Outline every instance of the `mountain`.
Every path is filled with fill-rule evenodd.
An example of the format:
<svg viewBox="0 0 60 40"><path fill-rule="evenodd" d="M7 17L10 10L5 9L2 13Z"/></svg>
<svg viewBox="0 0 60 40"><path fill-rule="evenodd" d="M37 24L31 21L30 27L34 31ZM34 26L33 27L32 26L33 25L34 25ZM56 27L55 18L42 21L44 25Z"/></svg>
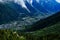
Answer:
<svg viewBox="0 0 60 40"><path fill-rule="evenodd" d="M25 6L26 4L26 6L29 10L30 12L34 14L35 13L38 11L33 7L32 6L31 4L26 1Z"/></svg>
<svg viewBox="0 0 60 40"><path fill-rule="evenodd" d="M35 22L37 22L37 21L41 21L42 24L42 21L41 20L47 20L47 17L50 18L50 16L53 16L52 14L55 14L56 12L53 12L53 11L52 12L48 10L48 9L51 9L49 8L47 9L45 8L45 5L42 5L42 3L46 2L43 0L44 2L43 2L40 4L40 1L39 0L37 1L37 0L5 0L4 1L2 0L2 2L0 2L1 3L0 5L2 5L0 6L1 7L0 10L1 10L1 16L0 17L2 18L0 20L1 20L1 23L0 23L1 25L0 25L2 27L3 26L3 28L6 27L6 30L9 25L9 29L11 27L14 26L15 28L21 28L22 26L31 25L34 24ZM24 29L25 27L23 27ZM2 10L4 10L2 11ZM3 15L5 15L3 16ZM42 0L41 1L42 1ZM39 2L38 1L39 1ZM50 2L51 3L51 2ZM47 5L48 6L48 5ZM3 6L3 7L2 7ZM55 8L55 7L54 7Z"/></svg>
<svg viewBox="0 0 60 40"><path fill-rule="evenodd" d="M27 36L28 36L27 40L29 40L30 37L30 40L33 40L31 39L35 40L39 39L37 40L60 40L60 22L57 22L56 24L49 26L46 27L40 30L32 31L34 32L29 32L25 33L27 38Z"/></svg>
<svg viewBox="0 0 60 40"><path fill-rule="evenodd" d="M47 15L48 12L43 6L36 2L36 0L33 0L33 3L32 4L34 7L45 15Z"/></svg>
<svg viewBox="0 0 60 40"><path fill-rule="evenodd" d="M42 19L39 21L30 26L30 28L26 28L28 29L24 30L29 32L30 31L34 31L45 28L46 27L48 27L52 25L58 23L56 22L60 22L60 17L59 19L60 15L60 12L57 13L51 16L44 19Z"/></svg>
<svg viewBox="0 0 60 40"><path fill-rule="evenodd" d="M11 29L14 28L15 29L16 28L17 29L17 28L20 28L21 29L21 27L19 26L28 25L32 24L33 22L35 22L34 20L36 20L36 19L31 17L32 14L30 15L30 13L26 9L16 3L13 2L7 2L7 3L0 3L0 29L9 29L9 28ZM17 27L17 28L16 28Z"/></svg>
<svg viewBox="0 0 60 40"><path fill-rule="evenodd" d="M1 11L0 11L1 14L0 15L1 15L1 19L0 20L1 20L1 23L0 24L3 24L5 21L8 22L10 20L12 21L12 20L18 20L18 18L20 18L20 21L23 17L28 17L31 16L32 14L28 12L25 8L22 7L22 6L17 4L17 3L14 3L14 2L8 2L8 3L0 3L0 9ZM3 11L5 11L3 12ZM3 16L4 15L4 16ZM6 20L7 19L7 20Z"/></svg>
<svg viewBox="0 0 60 40"><path fill-rule="evenodd" d="M27 15L30 13L24 8L20 5L16 3L12 2L9 3L8 1L7 5L11 8L18 12L19 13L25 13Z"/></svg>
<svg viewBox="0 0 60 40"><path fill-rule="evenodd" d="M0 3L0 24L1 24L12 21L19 19L18 18L19 13L18 15L17 11L14 10L5 4Z"/></svg>
<svg viewBox="0 0 60 40"><path fill-rule="evenodd" d="M0 7L2 7L2 8L0 9L1 10L1 15L5 15L3 17L2 16L0 20L1 20L1 23L0 24L2 24L8 22L11 20L12 21L12 20L20 20L20 21L23 20L24 21L24 19L23 18L25 18L26 19L26 17L30 17L30 18L33 18L34 17L34 20L36 16L33 15L36 15L37 13L35 14L35 12L38 12L31 5L30 6L28 6L29 4L28 2L26 2L27 4L26 4L27 7L31 12L28 11L27 9L22 7L21 5L13 2L4 2L4 3L0 3L1 6ZM4 10L3 14L2 14L2 10ZM34 10L33 12L32 10ZM7 11L9 11L7 12ZM14 16L14 18L13 17ZM8 19L6 20L6 19ZM3 6L3 7L2 6ZM30 7L30 8L29 8ZM13 15L13 16L12 16ZM33 17L32 16L33 16ZM36 20L37 20L37 19Z"/></svg>

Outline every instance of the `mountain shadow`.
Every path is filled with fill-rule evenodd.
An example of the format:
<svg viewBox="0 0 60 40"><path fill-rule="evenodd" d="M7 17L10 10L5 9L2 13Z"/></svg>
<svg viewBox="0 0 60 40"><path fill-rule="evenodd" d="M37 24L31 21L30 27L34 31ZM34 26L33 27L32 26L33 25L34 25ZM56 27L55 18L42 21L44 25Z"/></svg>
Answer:
<svg viewBox="0 0 60 40"><path fill-rule="evenodd" d="M10 22L18 19L18 15L20 15L16 12L18 11L16 11L8 6L8 5L1 3L0 4L0 24L2 24Z"/></svg>
<svg viewBox="0 0 60 40"><path fill-rule="evenodd" d="M34 31L42 29L46 27L48 27L54 24L55 24L60 21L60 12L54 14L53 15L48 17L44 19L42 19L30 26L32 27L25 30L25 31L29 31L27 32L32 31Z"/></svg>

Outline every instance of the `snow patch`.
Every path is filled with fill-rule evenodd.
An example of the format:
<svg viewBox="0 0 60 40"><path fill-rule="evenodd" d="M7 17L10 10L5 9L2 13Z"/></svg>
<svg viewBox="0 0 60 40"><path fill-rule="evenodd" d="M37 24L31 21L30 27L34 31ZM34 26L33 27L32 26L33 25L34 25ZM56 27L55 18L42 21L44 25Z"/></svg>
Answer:
<svg viewBox="0 0 60 40"><path fill-rule="evenodd" d="M26 10L30 12L28 8L27 8L25 4L25 0L14 0L14 2L19 4L19 6L20 4L23 8L28 9Z"/></svg>
<svg viewBox="0 0 60 40"><path fill-rule="evenodd" d="M40 0L37 0L35 1L39 3Z"/></svg>
<svg viewBox="0 0 60 40"><path fill-rule="evenodd" d="M3 2L3 0L0 0L0 2Z"/></svg>

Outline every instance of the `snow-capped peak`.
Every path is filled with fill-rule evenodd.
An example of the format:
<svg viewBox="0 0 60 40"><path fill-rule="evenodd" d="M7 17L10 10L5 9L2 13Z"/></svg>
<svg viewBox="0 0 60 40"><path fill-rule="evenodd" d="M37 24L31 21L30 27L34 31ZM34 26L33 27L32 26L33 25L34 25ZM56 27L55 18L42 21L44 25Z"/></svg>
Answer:
<svg viewBox="0 0 60 40"><path fill-rule="evenodd" d="M11 2L12 1L20 5L28 11L30 12L28 8L26 7L25 2L27 0L0 0L0 2Z"/></svg>
<svg viewBox="0 0 60 40"><path fill-rule="evenodd" d="M40 0L37 0L35 1L39 3Z"/></svg>
<svg viewBox="0 0 60 40"><path fill-rule="evenodd" d="M20 4L22 7L27 8L25 5L25 4L24 0L14 0L14 2Z"/></svg>
<svg viewBox="0 0 60 40"><path fill-rule="evenodd" d="M33 1L34 0L28 0L26 1L32 5Z"/></svg>
<svg viewBox="0 0 60 40"><path fill-rule="evenodd" d="M32 5L33 1L34 0L28 0L26 1ZM35 1L39 3L40 0L37 0Z"/></svg>
<svg viewBox="0 0 60 40"><path fill-rule="evenodd" d="M14 0L14 2L22 6L23 8L28 9L26 10L30 12L28 8L26 7L25 2L27 0Z"/></svg>
<svg viewBox="0 0 60 40"><path fill-rule="evenodd" d="M0 2L3 2L3 0L0 0Z"/></svg>

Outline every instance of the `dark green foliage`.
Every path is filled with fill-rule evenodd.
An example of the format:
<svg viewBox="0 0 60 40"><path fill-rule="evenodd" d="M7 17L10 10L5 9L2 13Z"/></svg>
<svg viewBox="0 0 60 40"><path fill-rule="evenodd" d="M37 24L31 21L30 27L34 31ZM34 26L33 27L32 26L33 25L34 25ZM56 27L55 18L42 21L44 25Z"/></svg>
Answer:
<svg viewBox="0 0 60 40"><path fill-rule="evenodd" d="M43 29L39 30L29 33L25 34L27 35L26 38L27 36L30 37L26 39L30 40L28 39L31 38L31 40L33 39L34 40L60 40L60 22L59 22L54 25L47 27Z"/></svg>
<svg viewBox="0 0 60 40"><path fill-rule="evenodd" d="M43 36L38 36L29 34L26 36L26 40L60 40L60 34L51 34Z"/></svg>
<svg viewBox="0 0 60 40"><path fill-rule="evenodd" d="M26 40L25 37L21 36L18 35L17 32L15 32L8 30L0 30L0 40Z"/></svg>

